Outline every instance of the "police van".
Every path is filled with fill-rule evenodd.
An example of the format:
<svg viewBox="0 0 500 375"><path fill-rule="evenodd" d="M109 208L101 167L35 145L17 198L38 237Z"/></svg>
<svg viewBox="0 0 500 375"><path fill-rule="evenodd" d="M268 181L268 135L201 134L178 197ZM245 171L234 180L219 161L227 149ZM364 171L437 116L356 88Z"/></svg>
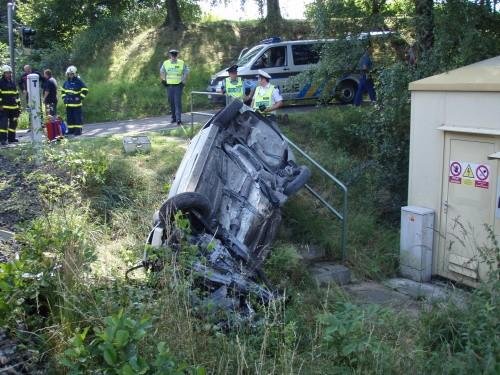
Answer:
<svg viewBox="0 0 500 375"><path fill-rule="evenodd" d="M359 80L359 75L355 73L344 75L335 82L329 82L330 86L322 85L290 83L289 78L311 69L318 63L322 46L326 43L333 43L335 39L282 41L279 37L273 37L262 41L250 49L242 51L236 63L238 67L238 74L243 80L246 91L256 86L256 76L259 69L266 71L272 78L270 83L279 88L284 100L318 99L324 90L328 90L328 95L336 98L345 104L353 101ZM207 91L221 93L224 79L229 76L225 68L213 76Z"/></svg>

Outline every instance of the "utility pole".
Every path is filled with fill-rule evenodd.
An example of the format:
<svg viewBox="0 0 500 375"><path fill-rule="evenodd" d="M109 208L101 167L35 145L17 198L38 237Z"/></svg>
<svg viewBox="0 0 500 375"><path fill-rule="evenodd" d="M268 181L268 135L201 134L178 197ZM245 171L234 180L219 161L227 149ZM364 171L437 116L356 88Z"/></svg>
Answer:
<svg viewBox="0 0 500 375"><path fill-rule="evenodd" d="M15 73L15 61L14 50L15 50L13 34L13 19L14 5L11 1L7 4L8 24L8 38L9 42L10 58L10 63L12 70L12 79L15 83L16 82Z"/></svg>

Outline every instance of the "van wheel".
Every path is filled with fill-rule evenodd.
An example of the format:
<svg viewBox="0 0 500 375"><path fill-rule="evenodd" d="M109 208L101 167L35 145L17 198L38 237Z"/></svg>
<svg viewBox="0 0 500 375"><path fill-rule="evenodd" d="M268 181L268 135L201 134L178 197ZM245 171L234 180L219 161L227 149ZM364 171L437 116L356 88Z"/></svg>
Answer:
<svg viewBox="0 0 500 375"><path fill-rule="evenodd" d="M351 81L342 81L344 82L340 82L335 91L335 95L337 100L344 104L349 104L353 102L356 92L357 88L357 84L355 82Z"/></svg>

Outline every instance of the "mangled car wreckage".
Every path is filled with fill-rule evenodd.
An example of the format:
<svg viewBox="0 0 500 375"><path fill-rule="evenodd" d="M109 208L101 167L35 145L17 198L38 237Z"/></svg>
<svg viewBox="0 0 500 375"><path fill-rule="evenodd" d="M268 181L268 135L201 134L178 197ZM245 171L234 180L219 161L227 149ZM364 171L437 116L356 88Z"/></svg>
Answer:
<svg viewBox="0 0 500 375"><path fill-rule="evenodd" d="M204 289L204 295L200 301L210 301L227 311L232 311L244 316L252 315L253 310L249 299L267 303L276 296L261 269L281 221L281 207L289 197L303 187L310 176L309 168L302 166L297 166L283 136L275 124L256 113L236 99L212 118L192 140L176 174L167 199L155 215L153 228L147 241L150 245L159 249L166 248L181 251L179 231L174 229L173 220L176 212L182 211L190 223L191 231L185 237L190 245L195 245L198 254L191 266L198 288ZM145 257L143 264L151 269L162 268Z"/></svg>

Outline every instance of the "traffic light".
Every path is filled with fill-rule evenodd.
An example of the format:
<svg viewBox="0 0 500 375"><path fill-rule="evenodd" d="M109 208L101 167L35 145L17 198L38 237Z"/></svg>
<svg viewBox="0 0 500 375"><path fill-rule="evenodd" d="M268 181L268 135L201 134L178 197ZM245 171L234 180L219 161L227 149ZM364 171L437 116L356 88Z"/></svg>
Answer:
<svg viewBox="0 0 500 375"><path fill-rule="evenodd" d="M22 27L22 42L23 46L27 48L31 48L32 47L34 35L36 34L36 30L33 29L29 27Z"/></svg>

